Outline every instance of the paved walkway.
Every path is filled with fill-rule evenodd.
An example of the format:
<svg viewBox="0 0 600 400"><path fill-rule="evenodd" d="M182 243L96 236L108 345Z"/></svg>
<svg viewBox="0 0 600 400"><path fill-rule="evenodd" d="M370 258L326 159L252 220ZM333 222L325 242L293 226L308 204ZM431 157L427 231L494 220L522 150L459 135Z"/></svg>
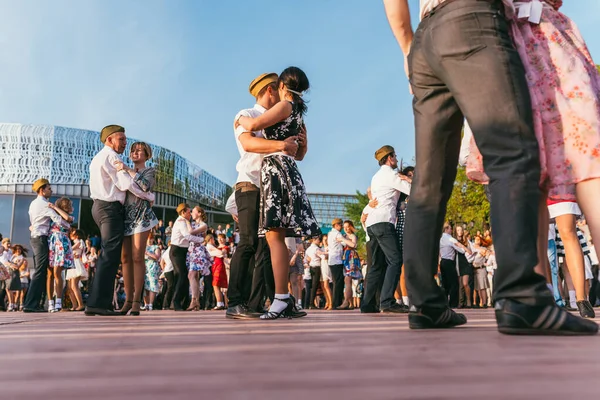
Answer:
<svg viewBox="0 0 600 400"><path fill-rule="evenodd" d="M409 331L406 316L362 315L358 311L310 312L308 317L299 320L255 321L233 321L225 319L222 312L175 313L171 311L144 312L141 317L87 317L80 313L35 314L5 313L0 314L0 399L64 399L136 399L275 399L279 400L298 399L470 399L572 399L597 397L599 392L597 383L600 372L600 336L577 338L529 337L511 337L497 334L492 310L469 310L467 326L445 331Z"/></svg>

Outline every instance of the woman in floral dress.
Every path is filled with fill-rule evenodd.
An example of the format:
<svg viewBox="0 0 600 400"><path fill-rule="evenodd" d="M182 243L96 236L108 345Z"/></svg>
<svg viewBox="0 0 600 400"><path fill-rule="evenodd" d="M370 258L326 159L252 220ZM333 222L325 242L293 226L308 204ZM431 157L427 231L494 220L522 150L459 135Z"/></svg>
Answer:
<svg viewBox="0 0 600 400"><path fill-rule="evenodd" d="M534 127L540 150L541 174L542 187L549 200L549 205L578 202L587 219L592 235L600 236L600 209L596 204L600 191L600 76L583 39L574 22L559 11L563 0L544 0L541 20L516 19L510 23L513 40L523 62L531 95ZM557 215L557 225L564 235L572 251L567 250L567 264L575 285L579 289L577 295L581 316L594 317L594 311L584 295L584 265L575 230L575 215L571 213ZM539 272L546 275L548 270L546 253L547 239L548 213L545 200L540 204L539 245ZM467 175L474 180L487 183L487 177L483 172L482 158L472 138L467 163ZM522 7L531 7L531 0L525 0L515 4L517 11Z"/></svg>
<svg viewBox="0 0 600 400"><path fill-rule="evenodd" d="M82 257L85 251L84 235L81 230L76 230L71 233L72 247L74 262L74 268L70 269L66 274L66 279L68 283L71 302L73 306L70 310L73 311L82 311L85 309L80 288L80 280L87 280L87 272L83 263Z"/></svg>
<svg viewBox="0 0 600 400"><path fill-rule="evenodd" d="M261 170L261 194L259 224L259 234L264 234L269 245L275 281L275 298L267 312L261 318L266 320L295 315L303 317L306 313L294 313L294 304L288 292L288 279L289 263L288 252L285 242L285 236L299 236L312 237L322 234L314 216L301 174L293 157L282 153L266 155L263 159ZM248 131L258 131L264 129L264 137L269 140L284 140L291 137L297 137L304 128L303 116L308 109L302 97L304 92L309 89L309 80L303 71L296 67L289 67L282 72L278 80L278 90L281 101L259 117L253 118L242 116L236 121Z"/></svg>
<svg viewBox="0 0 600 400"><path fill-rule="evenodd" d="M200 277L210 275L210 271L212 262L210 255L205 246L201 243L191 242L188 248L187 260L188 270L188 275L192 295L192 299L187 311L198 311L200 308ZM190 234L202 237L206 233L208 226L205 221L207 219L204 211L201 207L197 206L192 209L192 223L191 221L192 230Z"/></svg>
<svg viewBox="0 0 600 400"><path fill-rule="evenodd" d="M121 311L122 314L126 314L132 309L131 315L139 315L144 287L144 280L146 275L145 256L146 244L151 231L159 223L148 200L143 199L128 191L125 202L125 228L121 259L126 300ZM146 163L152 156L152 148L145 142L135 142L130 149L130 158L134 165L133 170L120 162L116 169L129 173L139 188L145 193L149 193L153 191L155 184L155 169L151 167L146 167Z"/></svg>
<svg viewBox="0 0 600 400"><path fill-rule="evenodd" d="M344 303L337 309L354 309L353 292L353 280L357 280L362 279L362 274L360 260L359 256L356 250L357 242L356 229L352 221L346 220L343 225L343 229L345 233L345 237L338 237L338 241L344 245L343 257L344 273L344 279L345 283L344 288Z"/></svg>
<svg viewBox="0 0 600 400"><path fill-rule="evenodd" d="M62 218L60 225L52 221L49 232L49 270L47 282L48 304L48 312L57 312L62 310L62 297L64 286L62 271L74 268L74 261L69 232L71 227L68 220L73 211L72 201L64 196L57 200L55 205L49 203L49 207L53 208ZM52 299L54 294L55 300Z"/></svg>
<svg viewBox="0 0 600 400"><path fill-rule="evenodd" d="M146 295L144 297L145 305L145 309L149 311L153 310L153 305L156 294L160 292L159 278L162 272L159 263L161 252L159 246L155 244L154 238L151 234L147 240L147 245L145 251L145 270L146 268L144 287L146 291ZM135 309L132 309L130 314L135 315Z"/></svg>

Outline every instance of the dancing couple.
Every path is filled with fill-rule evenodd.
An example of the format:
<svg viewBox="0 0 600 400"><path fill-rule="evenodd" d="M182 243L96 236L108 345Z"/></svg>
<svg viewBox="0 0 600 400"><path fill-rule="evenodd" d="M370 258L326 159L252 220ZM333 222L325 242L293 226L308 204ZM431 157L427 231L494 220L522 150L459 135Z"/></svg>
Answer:
<svg viewBox="0 0 600 400"><path fill-rule="evenodd" d="M152 150L148 144L141 142L133 143L130 149L130 158L134 165L133 169L128 167L119 156L126 149L126 140L125 129L118 125L109 125L102 129L100 139L105 146L93 159L90 165L90 195L93 200L92 215L101 232L101 252L97 260L95 277L85 311L86 315L139 315L144 288L145 268L145 252L149 233L159 222L151 209L154 201L155 170L151 167L147 167L146 163L152 156ZM120 261L122 264L126 301L121 312L112 310L114 282Z"/></svg>
<svg viewBox="0 0 600 400"><path fill-rule="evenodd" d="M225 316L232 318L259 318L268 320L283 317L299 317L307 314L295 310L295 305L288 292L289 270L289 256L285 241L285 236L302 236L313 237L321 234L309 202L302 177L295 160L302 160L307 150L306 134L303 117L308 108L302 96L309 88L309 80L301 69L289 66L278 77L275 73L263 74L251 82L249 91L258 100L254 108L241 111L235 116L234 129L241 158L237 166L239 175L235 187L235 197L240 233L240 242L232 260L229 292L229 307ZM256 265L264 270L269 256L274 278L274 298L268 311L261 314L248 307L252 294L249 289L248 281L252 275L252 281L267 281L269 277L252 271L252 259L256 258ZM259 235L266 237L266 243L259 241Z"/></svg>

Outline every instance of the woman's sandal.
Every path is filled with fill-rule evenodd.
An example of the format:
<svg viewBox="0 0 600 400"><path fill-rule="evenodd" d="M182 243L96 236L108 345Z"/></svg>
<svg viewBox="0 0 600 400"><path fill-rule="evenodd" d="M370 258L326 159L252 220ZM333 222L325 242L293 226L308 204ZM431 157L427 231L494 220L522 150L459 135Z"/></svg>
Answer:
<svg viewBox="0 0 600 400"><path fill-rule="evenodd" d="M141 304L141 302L139 301L133 301L131 310L130 310L128 315L133 316L139 316L140 314L140 310L134 310L133 307L133 303L136 303Z"/></svg>
<svg viewBox="0 0 600 400"><path fill-rule="evenodd" d="M286 308L280 312L268 311L264 314L260 316L261 321L262 320L272 320L287 317L285 318L292 319L292 315L294 308L294 302L289 298L285 300L287 304Z"/></svg>
<svg viewBox="0 0 600 400"><path fill-rule="evenodd" d="M120 314L123 315L127 315L130 310L131 310L133 301L126 301L121 310L120 309Z"/></svg>

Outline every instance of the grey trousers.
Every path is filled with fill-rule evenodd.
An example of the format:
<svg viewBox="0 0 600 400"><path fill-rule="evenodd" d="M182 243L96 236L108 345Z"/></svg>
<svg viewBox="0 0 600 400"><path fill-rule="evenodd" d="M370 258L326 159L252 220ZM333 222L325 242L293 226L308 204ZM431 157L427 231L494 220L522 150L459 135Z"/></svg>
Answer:
<svg viewBox="0 0 600 400"><path fill-rule="evenodd" d="M533 129L531 103L523 65L509 35L508 23L500 0L456 0L444 3L423 19L415 33L409 57L410 81L414 96L413 102L416 138L416 166L407 213L404 242L406 277L411 303L418 307L447 308L447 298L434 279L437 269L441 230L456 174L463 121L467 119L483 157L484 169L490 179L489 187L493 201L491 205L491 221L498 264L494 294L495 300L510 298L533 304L550 304L553 300L543 277L533 272L537 261L536 245L540 171L538 146Z"/></svg>

